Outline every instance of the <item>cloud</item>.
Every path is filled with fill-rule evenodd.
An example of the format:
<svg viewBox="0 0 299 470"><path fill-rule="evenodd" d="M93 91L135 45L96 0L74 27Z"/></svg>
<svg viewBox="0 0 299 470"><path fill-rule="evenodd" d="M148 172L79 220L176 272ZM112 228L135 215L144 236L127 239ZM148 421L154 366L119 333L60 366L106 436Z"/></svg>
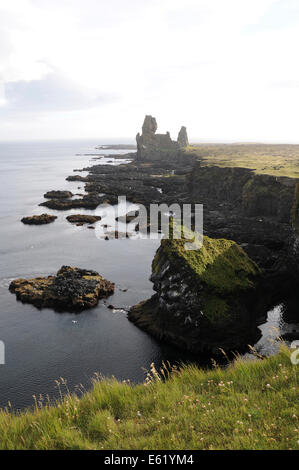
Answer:
<svg viewBox="0 0 299 470"><path fill-rule="evenodd" d="M294 0L165 0L63 0L12 0L5 2L0 0L0 138L35 138L37 129L40 137L49 137L96 136L100 132L102 136L134 136L146 112L156 115L161 131L168 130L175 136L179 126L184 122L192 136L205 139L234 140L258 140L276 138L285 139L297 139L296 110L299 105L299 93L296 85L299 81L299 68L296 49L299 39L299 30ZM276 25L274 18L283 18L284 28L268 27Z"/></svg>
<svg viewBox="0 0 299 470"><path fill-rule="evenodd" d="M5 83L5 96L6 104L2 109L2 114L8 111L19 112L43 112L77 110L99 106L119 100L119 96L111 94L98 94L97 91L88 90L83 88L71 81L56 73L51 73L41 79L27 81L23 80Z"/></svg>

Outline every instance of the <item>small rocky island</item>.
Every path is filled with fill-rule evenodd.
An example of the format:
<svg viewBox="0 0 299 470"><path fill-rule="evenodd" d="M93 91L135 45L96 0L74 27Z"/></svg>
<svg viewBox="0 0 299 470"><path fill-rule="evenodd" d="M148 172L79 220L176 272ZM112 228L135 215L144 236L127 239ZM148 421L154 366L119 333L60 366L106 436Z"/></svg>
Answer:
<svg viewBox="0 0 299 470"><path fill-rule="evenodd" d="M114 284L102 277L98 272L69 266L62 266L55 276L41 277L30 279L24 279L22 278L12 281L9 287L10 291L16 294L17 299L23 302L32 304L38 308L52 308L58 311L70 311L68 312L80 311L95 307L100 299L105 298L114 293Z"/></svg>
<svg viewBox="0 0 299 470"><path fill-rule="evenodd" d="M101 216L97 216L84 214L74 214L66 217L66 218L70 223L81 224L79 225L88 224L92 224L96 222L101 220Z"/></svg>
<svg viewBox="0 0 299 470"><path fill-rule="evenodd" d="M51 190L53 191L49 191L44 194L44 198L53 199L62 199L69 198L73 196L73 193L69 191L57 190Z"/></svg>
<svg viewBox="0 0 299 470"><path fill-rule="evenodd" d="M42 213L44 214L25 217L24 216L21 220L21 222L28 225L41 225L48 224L55 221L57 218L57 216L51 215L46 213Z"/></svg>
<svg viewBox="0 0 299 470"><path fill-rule="evenodd" d="M156 294L150 299L131 308L128 316L131 321L160 340L165 340L184 349L197 353L219 353L219 347L228 350L243 348L248 342L257 340L257 331L252 313L254 309L254 295L261 273L260 269L234 241L223 239L212 239L205 236L201 249L198 235L195 239L200 249L187 251L184 244L189 243L184 239L163 239L152 263L152 274L151 279ZM190 231L188 238L192 238Z"/></svg>

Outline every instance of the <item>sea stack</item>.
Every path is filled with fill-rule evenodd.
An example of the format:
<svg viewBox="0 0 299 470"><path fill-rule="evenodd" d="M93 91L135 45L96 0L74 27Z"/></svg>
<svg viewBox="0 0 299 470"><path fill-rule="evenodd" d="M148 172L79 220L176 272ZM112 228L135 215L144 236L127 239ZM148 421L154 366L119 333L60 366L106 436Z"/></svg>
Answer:
<svg viewBox="0 0 299 470"><path fill-rule="evenodd" d="M172 141L169 131L164 134L156 134L157 128L158 128L156 118L146 114L142 128L142 135L138 133L136 137L137 145L137 161L144 161L163 160L169 158L170 156L175 157L180 153L180 149L186 147L188 144L188 140L186 127L182 127L179 134L179 141Z"/></svg>
<svg viewBox="0 0 299 470"><path fill-rule="evenodd" d="M182 126L179 132L177 141L180 148L184 148L188 146L189 144L188 138L187 131L185 126Z"/></svg>

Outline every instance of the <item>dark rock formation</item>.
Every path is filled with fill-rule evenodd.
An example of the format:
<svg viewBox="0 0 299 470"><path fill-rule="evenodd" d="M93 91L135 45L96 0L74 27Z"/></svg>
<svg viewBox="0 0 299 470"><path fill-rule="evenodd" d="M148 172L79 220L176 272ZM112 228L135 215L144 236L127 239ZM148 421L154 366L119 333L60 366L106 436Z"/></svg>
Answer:
<svg viewBox="0 0 299 470"><path fill-rule="evenodd" d="M44 194L44 198L54 199L58 199L63 198L61 199L69 198L73 196L72 192L68 191L52 190L53 191L48 191L48 192Z"/></svg>
<svg viewBox="0 0 299 470"><path fill-rule="evenodd" d="M260 335L255 324L253 309L256 302L255 291L261 272L257 266L235 242L223 239L211 239L205 236L202 249L187 251L184 246L185 240L162 240L161 245L156 254L152 266L152 280L156 294L149 300L141 303L130 310L128 318L138 326L152 334L156 337L170 342L184 349L198 353L202 352L217 354L220 348L227 350L244 350L248 343L254 344Z"/></svg>
<svg viewBox="0 0 299 470"><path fill-rule="evenodd" d="M157 127L157 123L154 117L147 115L145 118L142 128L142 135L138 133L136 137L137 145L137 161L148 161L164 159L180 156L179 147L184 147L187 145L181 145L187 138L186 128L182 128L179 135L181 140L181 144L172 140L169 133L163 134L156 134Z"/></svg>
<svg viewBox="0 0 299 470"><path fill-rule="evenodd" d="M73 214L75 215L70 215L66 217L67 220L72 223L78 223L82 224L86 223L88 224L92 224L96 222L101 220L101 217L99 216L88 215L82 214Z"/></svg>
<svg viewBox="0 0 299 470"><path fill-rule="evenodd" d="M25 217L21 219L21 222L25 223L23 224L34 225L39 225L48 224L52 222L54 222L55 219L57 219L57 216L52 215L44 213L45 214L31 216Z"/></svg>
<svg viewBox="0 0 299 470"><path fill-rule="evenodd" d="M79 311L97 306L99 299L109 297L114 291L114 284L104 278L95 271L66 266L62 266L55 276L42 277L31 279L17 279L12 282L9 287L10 291L16 294L17 299L25 303L29 303L39 308L52 308L56 310L69 311Z"/></svg>
<svg viewBox="0 0 299 470"><path fill-rule="evenodd" d="M179 132L177 141L180 148L184 148L188 146L189 144L188 138L187 131L185 126L182 126Z"/></svg>
<svg viewBox="0 0 299 470"><path fill-rule="evenodd" d="M202 203L204 210L204 233L211 237L222 237L231 239L242 245L244 249L261 267L278 271L288 271L290 266L289 259L290 238L293 231L291 223L291 212L293 204L296 180L292 178L263 175L257 175L251 170L244 168L225 168L214 166L202 166L200 161L197 161L187 178L187 185L190 199L195 203Z"/></svg>
<svg viewBox="0 0 299 470"><path fill-rule="evenodd" d="M115 204L117 203L117 199L111 195L107 195L104 197L97 194L92 194L91 191L88 195L84 195L82 198L74 199L51 199L38 205L47 207L51 209L60 210L78 209L80 208L91 209L95 209L99 205L104 203Z"/></svg>

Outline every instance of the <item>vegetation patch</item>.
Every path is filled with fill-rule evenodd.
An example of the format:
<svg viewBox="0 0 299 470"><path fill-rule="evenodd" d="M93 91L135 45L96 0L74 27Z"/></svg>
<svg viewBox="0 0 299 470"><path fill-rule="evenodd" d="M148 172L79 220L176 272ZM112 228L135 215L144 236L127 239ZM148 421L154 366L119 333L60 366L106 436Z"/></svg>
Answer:
<svg viewBox="0 0 299 470"><path fill-rule="evenodd" d="M276 176L285 176L293 178L299 178L299 145L281 144L282 145L260 144L195 144L187 147L185 153L199 158L204 166L235 167L252 169L257 174L266 174Z"/></svg>
<svg viewBox="0 0 299 470"><path fill-rule="evenodd" d="M36 400L35 409L16 414L6 409L0 412L0 449L138 449L142 450L175 449L237 450L246 449L268 450L281 449L298 449L298 367L290 362L290 351L283 346L280 353L264 360L252 360L239 359L225 370L218 367L208 371L200 370L192 364L169 372L165 369L157 371L153 364L144 384L137 385L105 379L95 378L92 390L81 397L67 393L63 400L52 406L42 397ZM61 378L56 385L67 392L67 382Z"/></svg>
<svg viewBox="0 0 299 470"><path fill-rule="evenodd" d="M161 254L167 257L178 271L183 267L188 269L192 274L195 280L197 279L205 284L215 292L220 293L231 293L240 289L247 289L253 287L253 278L261 272L255 261L251 260L241 247L231 240L221 239L213 239L203 235L203 241L201 247L201 239L199 235L192 232L184 227L184 238L180 239L165 239L161 241L161 245L157 252L153 262L153 272L157 271L159 264L159 259ZM190 250L186 249L187 243L192 243L199 248ZM176 227L175 231L180 230Z"/></svg>

